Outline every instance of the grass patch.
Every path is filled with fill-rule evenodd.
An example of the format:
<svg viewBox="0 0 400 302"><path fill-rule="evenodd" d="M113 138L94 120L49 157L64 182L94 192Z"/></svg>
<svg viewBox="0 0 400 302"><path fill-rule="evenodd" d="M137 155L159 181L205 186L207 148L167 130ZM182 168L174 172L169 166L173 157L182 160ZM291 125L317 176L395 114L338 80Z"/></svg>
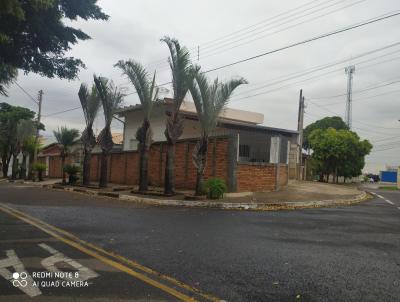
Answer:
<svg viewBox="0 0 400 302"><path fill-rule="evenodd" d="M390 190L395 191L400 190L395 186L383 186L379 187L379 189L386 190Z"/></svg>

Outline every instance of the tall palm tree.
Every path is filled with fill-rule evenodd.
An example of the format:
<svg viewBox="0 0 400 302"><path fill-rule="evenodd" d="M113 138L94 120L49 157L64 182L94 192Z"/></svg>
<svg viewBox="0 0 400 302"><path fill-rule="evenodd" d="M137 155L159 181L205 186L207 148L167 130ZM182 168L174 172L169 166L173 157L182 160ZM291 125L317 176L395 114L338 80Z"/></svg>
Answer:
<svg viewBox="0 0 400 302"><path fill-rule="evenodd" d="M29 137L29 138L25 140L22 147L23 159L22 165L24 166L24 162L26 162L28 158L28 174L26 178L27 179L32 179L32 159L33 161L35 151L39 152L42 146L42 144L37 141L35 136L34 135Z"/></svg>
<svg viewBox="0 0 400 302"><path fill-rule="evenodd" d="M94 80L98 96L102 103L104 113L105 123L104 127L98 136L97 140L102 150L101 161L101 165L99 187L107 187L108 180L107 173L107 166L108 156L113 146L113 143L111 131L111 123L114 115L116 111L122 103L124 95L113 83L106 78L102 77L98 77L94 74Z"/></svg>
<svg viewBox="0 0 400 302"><path fill-rule="evenodd" d="M58 130L53 132L57 142L61 147L61 151L60 155L61 157L62 179L62 183L66 185L66 176L64 171L65 161L66 157L69 155L70 149L76 142L79 137L79 131L76 129L68 129L68 128L64 126L65 127L58 128Z"/></svg>
<svg viewBox="0 0 400 302"><path fill-rule="evenodd" d="M16 148L18 152L15 154L14 159L17 157L20 152L22 152L22 159L20 175L20 179L26 178L26 159L29 153L26 147L29 140L35 133L36 126L34 121L30 120L19 120L17 127L17 148ZM16 175L16 165L13 160L13 168L12 175L15 179Z"/></svg>
<svg viewBox="0 0 400 302"><path fill-rule="evenodd" d="M195 195L201 195L203 186L204 172L207 161L208 142L210 134L215 130L218 120L220 114L228 102L231 95L236 88L241 85L248 82L242 78L231 80L225 83L220 82L217 78L211 83L204 74L200 72L198 67L194 72L195 76L190 87L190 91L195 104L196 109L201 129L201 136L193 152L193 162L197 170L196 189Z"/></svg>
<svg viewBox="0 0 400 302"><path fill-rule="evenodd" d="M83 164L82 179L83 185L90 185L90 169L91 153L96 144L96 140L93 129L93 124L98 112L101 105L100 99L98 98L95 85L92 86L91 93L86 85L82 83L79 90L78 94L84 115L86 127L82 133L81 138L83 145L84 153Z"/></svg>
<svg viewBox="0 0 400 302"><path fill-rule="evenodd" d="M189 52L185 47L181 47L178 41L169 37L165 37L160 40L166 43L170 52L170 57L168 59L172 74L172 80L174 104L170 113L167 118L165 134L167 141L167 151L165 173L164 193L168 195L174 194L175 186L174 164L175 160L175 146L177 141L183 132L183 120L179 113L184 98L188 91L191 80L191 66Z"/></svg>
<svg viewBox="0 0 400 302"><path fill-rule="evenodd" d="M140 160L139 179L139 191L148 191L148 165L149 151L152 141L153 134L150 123L150 118L154 104L157 100L158 94L158 88L156 87L155 80L156 73L155 72L151 81L145 68L139 63L132 60L128 61L120 61L115 65L122 69L124 75L126 75L134 86L137 92L140 102L142 106L143 118L142 126L136 131L136 138L139 143Z"/></svg>

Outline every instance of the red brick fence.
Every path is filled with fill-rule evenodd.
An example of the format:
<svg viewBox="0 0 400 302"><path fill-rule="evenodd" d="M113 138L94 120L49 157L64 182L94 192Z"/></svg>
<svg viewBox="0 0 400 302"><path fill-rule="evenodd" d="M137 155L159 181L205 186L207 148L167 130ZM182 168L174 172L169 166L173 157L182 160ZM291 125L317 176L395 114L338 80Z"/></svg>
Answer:
<svg viewBox="0 0 400 302"><path fill-rule="evenodd" d="M217 177L223 179L227 184L230 192L259 191L267 191L276 189L277 178L281 187L288 183L288 166L285 164L280 164L279 173L277 173L277 164L261 163L244 163L238 162L237 151L237 136L224 136L220 137L211 138L207 156L207 164L205 172L205 179L212 177ZM110 154L108 164L109 182L120 184L134 185L138 184L139 168L139 153L136 151L118 151ZM176 189L194 189L196 180L196 169L192 162L192 156L193 150L196 144L196 139L187 139L179 141L176 145L175 176ZM163 142L157 142L152 145L149 157L149 185L162 187L164 183L164 172L165 166L167 145ZM48 177L61 177L61 157L52 155L48 159ZM100 174L100 154L92 154L91 165L91 179L98 182ZM41 161L46 162L45 156L41 156ZM71 162L73 158L67 158L67 163Z"/></svg>

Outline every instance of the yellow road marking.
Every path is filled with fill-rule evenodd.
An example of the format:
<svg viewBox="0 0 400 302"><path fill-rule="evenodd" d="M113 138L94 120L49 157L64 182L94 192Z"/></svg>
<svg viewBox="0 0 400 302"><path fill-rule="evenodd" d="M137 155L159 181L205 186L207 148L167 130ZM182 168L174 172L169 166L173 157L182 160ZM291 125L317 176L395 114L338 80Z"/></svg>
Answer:
<svg viewBox="0 0 400 302"><path fill-rule="evenodd" d="M63 230L48 224L36 218L34 218L22 212L0 204L0 210L28 223L38 228L46 233L67 244L115 268L141 280L176 297L183 301L193 302L197 300L180 292L157 281L152 279L147 276L135 271L130 268L90 250L76 242L60 236L52 231L44 227L45 226L71 237L85 244L90 247L108 255L128 263L134 267L157 276L161 279L167 280L180 286L185 289L195 293L211 301L221 301L221 300L210 295L203 293L199 290L189 286L173 278L160 274L153 270L116 254L108 252L103 249L80 239L74 235Z"/></svg>
<svg viewBox="0 0 400 302"><path fill-rule="evenodd" d="M196 288L190 286L174 278L160 273L148 267L142 265L134 261L112 252L104 249L86 241L81 239L73 234L66 231L55 226L48 224L45 222L31 216L16 209L14 209L4 205L1 205L4 207L19 214L28 218L29 219L65 235L72 238L76 241L79 241L80 243L98 251L128 264L142 271L164 280L181 287L206 299L215 302L221 301L221 300L209 294L204 293L200 290Z"/></svg>

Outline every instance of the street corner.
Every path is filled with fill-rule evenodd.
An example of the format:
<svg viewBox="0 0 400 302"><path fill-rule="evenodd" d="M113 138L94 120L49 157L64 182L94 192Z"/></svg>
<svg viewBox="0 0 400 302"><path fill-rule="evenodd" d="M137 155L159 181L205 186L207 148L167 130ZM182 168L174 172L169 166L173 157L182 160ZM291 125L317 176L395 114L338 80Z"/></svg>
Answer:
<svg viewBox="0 0 400 302"><path fill-rule="evenodd" d="M100 301L189 301L198 301L202 299L195 299L193 294L187 294L172 285L167 285L143 273L108 258L92 250L88 250L77 243L68 244L17 218L0 211L1 236L0 243L0 301L44 301L82 301L96 299Z"/></svg>

